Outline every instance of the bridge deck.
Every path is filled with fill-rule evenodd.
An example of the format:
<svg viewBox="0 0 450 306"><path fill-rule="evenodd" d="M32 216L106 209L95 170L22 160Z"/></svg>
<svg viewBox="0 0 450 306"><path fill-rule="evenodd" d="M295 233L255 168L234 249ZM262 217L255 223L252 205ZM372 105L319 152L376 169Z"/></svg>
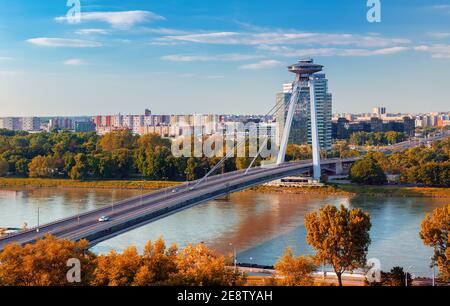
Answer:
<svg viewBox="0 0 450 306"><path fill-rule="evenodd" d="M253 168L247 173L243 170L212 176L194 188L196 182L186 183L175 187L167 188L154 192L122 201L117 203L113 206L104 207L75 216L40 226L38 232L35 228L23 231L0 238L0 251L9 243L16 243L23 244L32 243L46 234L51 234L59 238L64 238L74 240L87 239L91 246L127 231L206 201L217 198L230 193L246 189L263 183L308 171L312 168L312 161L302 161L300 162L286 163L279 166L267 168ZM353 162L361 158L323 160L322 165L328 165L338 162ZM112 219L108 222L98 222L98 217L106 215Z"/></svg>

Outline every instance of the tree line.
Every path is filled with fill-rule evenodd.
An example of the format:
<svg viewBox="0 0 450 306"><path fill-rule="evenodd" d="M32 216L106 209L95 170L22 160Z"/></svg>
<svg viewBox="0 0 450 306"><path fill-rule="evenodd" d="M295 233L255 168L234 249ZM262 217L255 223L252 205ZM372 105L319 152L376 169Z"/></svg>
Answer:
<svg viewBox="0 0 450 306"><path fill-rule="evenodd" d="M0 130L0 176L12 175L11 176L42 178L70 178L75 180L96 179L121 179L138 176L156 180L194 180L204 176L221 158L193 157L187 158L183 157L177 158L171 153L171 141L154 134L150 134L142 136L133 135L130 131L115 131L100 137L94 133L76 133L68 131L43 132L37 133L17 132L6 130ZM225 172L246 168L250 164L251 158L229 158L218 171Z"/></svg>
<svg viewBox="0 0 450 306"><path fill-rule="evenodd" d="M392 145L401 142L405 141L407 139L407 135L402 132L391 131L385 132L366 132L360 131L352 133L349 139L349 143L352 145L363 146L383 146Z"/></svg>
<svg viewBox="0 0 450 306"><path fill-rule="evenodd" d="M386 174L399 175L399 183L425 186L450 187L450 136L440 141L435 141L430 145L417 147L398 152L388 155L381 152L370 152L365 156L363 160L357 162L350 168L350 177L355 183L373 185L380 185L387 182Z"/></svg>

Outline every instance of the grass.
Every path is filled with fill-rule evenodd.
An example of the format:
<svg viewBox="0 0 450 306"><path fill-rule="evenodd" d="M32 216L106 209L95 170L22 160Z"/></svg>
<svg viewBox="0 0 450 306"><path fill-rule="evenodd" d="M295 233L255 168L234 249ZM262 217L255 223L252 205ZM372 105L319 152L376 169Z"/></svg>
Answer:
<svg viewBox="0 0 450 306"><path fill-rule="evenodd" d="M33 178L0 178L0 186L11 187L66 187L89 188L121 189L155 189L173 186L180 184L180 182L164 181L129 180L90 180L82 181L66 179L55 179Z"/></svg>

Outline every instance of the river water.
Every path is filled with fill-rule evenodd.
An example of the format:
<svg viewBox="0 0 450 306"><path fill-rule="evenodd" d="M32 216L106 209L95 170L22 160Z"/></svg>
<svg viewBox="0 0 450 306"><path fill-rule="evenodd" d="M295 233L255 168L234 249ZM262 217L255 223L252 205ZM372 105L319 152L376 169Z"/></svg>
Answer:
<svg viewBox="0 0 450 306"><path fill-rule="evenodd" d="M103 253L113 249L120 251L130 245L135 245L141 250L147 240L153 240L163 236L168 244L175 243L181 248L190 243L204 243L222 253L227 254L233 252L236 247L238 262L272 265L283 252L286 247L291 246L296 254L310 254L314 252L306 243L306 233L303 222L305 214L318 209L326 204L343 205L368 211L372 220L371 241L368 258L376 258L380 260L383 270L388 270L394 266L412 267L411 271L418 276L431 276L429 265L432 250L424 246L418 234L421 221L426 213L449 203L449 199L407 197L403 198L377 197L362 197L303 195L275 193L259 193L250 191L233 194L228 198L208 202L159 220L101 243L93 248L94 252ZM25 221L30 226L36 226L38 211L41 224L61 218L69 216L139 194L136 190L77 189L67 188L0 188L0 227L21 227Z"/></svg>

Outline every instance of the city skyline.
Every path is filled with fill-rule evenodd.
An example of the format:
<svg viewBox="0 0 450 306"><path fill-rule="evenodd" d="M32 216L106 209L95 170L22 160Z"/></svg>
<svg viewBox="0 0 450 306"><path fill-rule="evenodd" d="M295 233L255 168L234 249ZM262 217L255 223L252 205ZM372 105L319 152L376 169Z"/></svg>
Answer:
<svg viewBox="0 0 450 306"><path fill-rule="evenodd" d="M325 65L325 72L331 81L330 90L334 95L333 112L366 112L376 105L386 106L393 113L405 111L416 113L447 111L448 99L446 84L450 67L450 21L450 6L443 1L398 1L394 3L382 1L382 23L368 23L366 1L317 1L313 3L305 1L264 1L264 5L234 1L221 2L204 7L198 0L182 10L173 5L176 1L161 3L150 1L146 3L110 1L81 1L82 22L73 24L66 21L66 1L48 3L20 2L6 0L0 13L0 116L70 116L109 113L140 113L143 108L150 108L155 113L174 113L259 114L270 108L281 84L291 79L285 67L303 57L313 57Z"/></svg>

